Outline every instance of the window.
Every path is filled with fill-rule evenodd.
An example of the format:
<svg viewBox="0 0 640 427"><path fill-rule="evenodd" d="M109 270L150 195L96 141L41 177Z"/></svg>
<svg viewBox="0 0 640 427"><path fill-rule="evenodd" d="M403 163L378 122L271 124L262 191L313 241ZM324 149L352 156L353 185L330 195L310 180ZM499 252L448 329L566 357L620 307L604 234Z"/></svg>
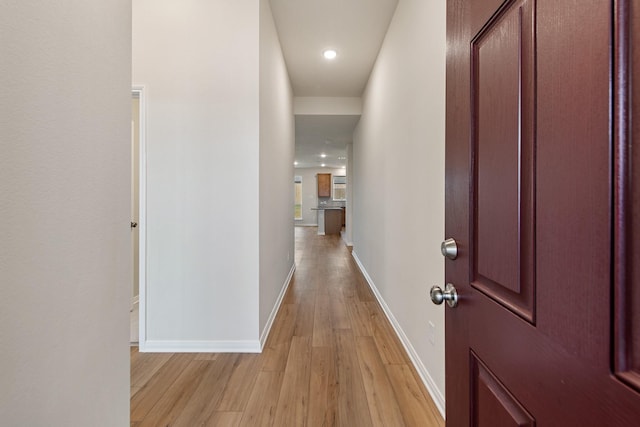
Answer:
<svg viewBox="0 0 640 427"><path fill-rule="evenodd" d="M295 176L294 179L294 220L303 220L302 211L302 176Z"/></svg>
<svg viewBox="0 0 640 427"><path fill-rule="evenodd" d="M346 201L346 176L333 176L333 201Z"/></svg>

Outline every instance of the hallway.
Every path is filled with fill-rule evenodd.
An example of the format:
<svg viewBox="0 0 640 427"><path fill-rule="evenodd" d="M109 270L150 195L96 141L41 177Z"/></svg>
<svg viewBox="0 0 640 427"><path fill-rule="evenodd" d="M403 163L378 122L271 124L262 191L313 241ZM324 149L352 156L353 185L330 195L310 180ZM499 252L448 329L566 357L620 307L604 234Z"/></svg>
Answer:
<svg viewBox="0 0 640 427"><path fill-rule="evenodd" d="M297 227L296 232L296 272L277 316L262 354L162 354L140 353L133 346L131 352L131 426L137 426L327 426L444 426L444 421L428 395L389 323L348 250L338 236L318 236L314 227Z"/></svg>

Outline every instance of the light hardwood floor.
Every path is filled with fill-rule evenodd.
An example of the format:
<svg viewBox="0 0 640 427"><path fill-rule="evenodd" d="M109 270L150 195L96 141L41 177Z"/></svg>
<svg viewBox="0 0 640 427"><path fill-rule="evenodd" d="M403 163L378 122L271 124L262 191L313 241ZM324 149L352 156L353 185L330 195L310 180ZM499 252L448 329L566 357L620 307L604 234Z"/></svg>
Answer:
<svg viewBox="0 0 640 427"><path fill-rule="evenodd" d="M131 426L138 426L343 426L347 427L368 426L444 426L444 422L421 382L392 328L347 249L338 236L317 236L315 227L296 228L296 272L277 316L262 354L162 354L140 353L133 346L131 352Z"/></svg>

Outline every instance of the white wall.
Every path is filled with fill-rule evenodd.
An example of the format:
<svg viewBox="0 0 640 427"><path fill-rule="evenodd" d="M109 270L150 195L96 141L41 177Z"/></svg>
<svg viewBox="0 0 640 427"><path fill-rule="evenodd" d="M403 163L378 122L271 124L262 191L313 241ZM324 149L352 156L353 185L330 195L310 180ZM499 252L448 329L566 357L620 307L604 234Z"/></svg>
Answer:
<svg viewBox="0 0 640 427"><path fill-rule="evenodd" d="M294 265L293 194L292 180L295 142L292 89L273 20L269 0L260 0L260 185L260 307L259 326L263 340L267 325L275 314L274 309L288 281L288 277Z"/></svg>
<svg viewBox="0 0 640 427"><path fill-rule="evenodd" d="M317 211L310 209L318 206L317 187L317 173L330 173L334 176L345 176L345 169L317 168L294 168L293 176L302 176L302 210L303 216L302 220L296 220L294 225L303 226L317 226ZM293 177L290 177L291 189L293 189ZM334 202L330 198L329 203L339 204L342 202Z"/></svg>
<svg viewBox="0 0 640 427"><path fill-rule="evenodd" d="M353 246L353 202L354 198L353 193L353 143L349 143L347 146L347 165L346 169L347 173L347 200L345 204L346 208L345 229L345 233L343 238L348 246Z"/></svg>
<svg viewBox="0 0 640 427"><path fill-rule="evenodd" d="M299 115L360 115L362 112L362 99L359 97L294 97L294 114Z"/></svg>
<svg viewBox="0 0 640 427"><path fill-rule="evenodd" d="M178 3L167 0L135 0L133 11L133 82L147 89L147 341L140 344L144 350L201 351L257 351L293 266L294 245L291 178L293 173L294 129L292 92L268 0L242 0L233 2L188 0Z"/></svg>
<svg viewBox="0 0 640 427"><path fill-rule="evenodd" d="M147 343L140 343L145 349L204 350L241 349L245 346L255 349L258 342L259 220L259 0L211 1L133 0L133 84L147 87Z"/></svg>
<svg viewBox="0 0 640 427"><path fill-rule="evenodd" d="M354 252L398 323L423 368L422 373L442 410L444 399L444 307L431 304L427 293L431 285L444 283L444 264L438 248L444 234L445 56L445 0L400 0L364 95L363 113L354 137L353 230ZM428 322L435 324L435 346L429 342Z"/></svg>
<svg viewBox="0 0 640 427"><path fill-rule="evenodd" d="M3 2L0 15L0 387L0 424L8 426L123 426L129 423L129 363L128 328L131 285L130 189L131 5L129 0L78 0L61 2L21 1Z"/></svg>

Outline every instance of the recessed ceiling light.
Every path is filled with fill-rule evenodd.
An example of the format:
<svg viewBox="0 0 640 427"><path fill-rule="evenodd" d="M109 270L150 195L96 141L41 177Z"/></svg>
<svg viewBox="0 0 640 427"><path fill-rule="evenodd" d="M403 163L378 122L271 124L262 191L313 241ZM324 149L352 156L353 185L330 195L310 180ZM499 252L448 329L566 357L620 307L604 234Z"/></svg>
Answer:
<svg viewBox="0 0 640 427"><path fill-rule="evenodd" d="M296 161L294 161L294 165L297 166L298 164L298 162Z"/></svg>
<svg viewBox="0 0 640 427"><path fill-rule="evenodd" d="M323 162L323 164L321 164L321 167L325 167L326 166Z"/></svg>
<svg viewBox="0 0 640 427"><path fill-rule="evenodd" d="M328 156L324 153L323 153L319 156L322 158L326 158Z"/></svg>
<svg viewBox="0 0 640 427"><path fill-rule="evenodd" d="M328 60L332 60L336 58L337 57L337 53L336 50L332 49L328 49L323 52L323 54L324 58Z"/></svg>

